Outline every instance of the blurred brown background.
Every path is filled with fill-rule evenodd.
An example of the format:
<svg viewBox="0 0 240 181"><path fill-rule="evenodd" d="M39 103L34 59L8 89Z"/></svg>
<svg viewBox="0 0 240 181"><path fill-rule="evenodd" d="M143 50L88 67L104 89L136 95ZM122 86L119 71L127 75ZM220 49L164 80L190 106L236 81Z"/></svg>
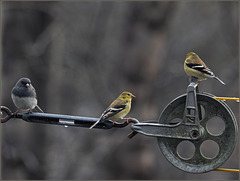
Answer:
<svg viewBox="0 0 240 181"><path fill-rule="evenodd" d="M141 121L152 120L157 120L161 112L169 102L186 91L189 81L183 69L183 63L188 52L193 51L197 53L211 69L217 75L225 82L226 86L213 79L201 82L199 87L201 91L208 92L218 96L239 96L239 65L238 61L239 9L238 2L207 2L202 2L2 2L2 95L2 105L6 105L12 110L16 110L11 100L10 92L18 79L25 76L30 78L37 92L40 107L46 112L82 116L99 117L106 107L124 90L130 91L138 97L133 101L132 110L129 115ZM129 126L122 129L96 130L27 123L21 120L11 120L7 123L2 125L2 179L9 179L181 179L238 179L238 173L211 172L202 174L190 174L179 170L170 164L161 153L155 138L138 135L131 140L127 140L127 135L131 130ZM221 167L230 168L239 168L238 145L230 159ZM239 104L234 102L227 102L239 121L238 110Z"/></svg>

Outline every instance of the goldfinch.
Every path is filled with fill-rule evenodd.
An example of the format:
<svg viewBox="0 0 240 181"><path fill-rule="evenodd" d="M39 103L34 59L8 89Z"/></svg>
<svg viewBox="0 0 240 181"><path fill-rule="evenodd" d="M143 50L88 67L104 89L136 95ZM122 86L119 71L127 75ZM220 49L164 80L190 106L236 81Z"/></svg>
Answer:
<svg viewBox="0 0 240 181"><path fill-rule="evenodd" d="M206 65L200 58L196 53L192 52L191 52L187 54L184 64L184 69L187 75L191 77L195 77L198 78L199 81L204 80L208 78L214 78L221 82L221 83L225 85L225 83L216 76Z"/></svg>
<svg viewBox="0 0 240 181"><path fill-rule="evenodd" d="M91 129L96 126L99 122L106 120L110 120L115 121L121 119L126 116L129 112L131 108L131 104L132 98L136 98L135 97L132 93L128 92L124 91L126 92L122 92L117 99L114 100L110 105L103 113L97 122L92 125L89 129Z"/></svg>

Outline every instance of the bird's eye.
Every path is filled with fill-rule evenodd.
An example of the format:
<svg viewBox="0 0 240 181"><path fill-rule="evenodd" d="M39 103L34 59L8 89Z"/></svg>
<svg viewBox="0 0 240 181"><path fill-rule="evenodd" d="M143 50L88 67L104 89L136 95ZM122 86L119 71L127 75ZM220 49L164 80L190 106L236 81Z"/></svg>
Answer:
<svg viewBox="0 0 240 181"><path fill-rule="evenodd" d="M126 94L129 96L130 96L130 94Z"/></svg>

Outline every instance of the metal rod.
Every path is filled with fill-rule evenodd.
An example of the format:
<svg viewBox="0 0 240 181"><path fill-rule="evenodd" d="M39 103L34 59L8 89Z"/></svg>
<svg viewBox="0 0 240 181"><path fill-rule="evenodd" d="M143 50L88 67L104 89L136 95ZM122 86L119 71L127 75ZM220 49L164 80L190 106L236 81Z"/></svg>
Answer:
<svg viewBox="0 0 240 181"><path fill-rule="evenodd" d="M218 168L213 171L220 171L231 172L235 172L239 173L239 169L230 169L222 168Z"/></svg>
<svg viewBox="0 0 240 181"><path fill-rule="evenodd" d="M199 130L199 129L198 125L192 124L183 123L179 122L181 123L171 125L167 124L151 123L138 123L131 125L131 129L135 132L143 134L147 136L157 137L166 138L187 139L190 140L196 140L200 138L204 134L203 130ZM134 132L129 135L129 138L132 138L134 136Z"/></svg>
<svg viewBox="0 0 240 181"><path fill-rule="evenodd" d="M226 102L226 100L239 102L239 98L233 97L214 97L215 99L220 100L225 100Z"/></svg>

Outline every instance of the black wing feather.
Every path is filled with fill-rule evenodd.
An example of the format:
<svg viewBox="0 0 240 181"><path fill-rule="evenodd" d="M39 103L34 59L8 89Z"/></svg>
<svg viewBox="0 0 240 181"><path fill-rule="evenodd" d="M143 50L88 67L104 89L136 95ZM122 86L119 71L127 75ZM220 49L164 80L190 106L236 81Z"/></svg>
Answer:
<svg viewBox="0 0 240 181"><path fill-rule="evenodd" d="M210 69L200 64L191 64L193 63L190 64L186 63L186 64L188 67L199 71L209 75L212 75L212 73Z"/></svg>
<svg viewBox="0 0 240 181"><path fill-rule="evenodd" d="M125 109L126 105L119 105L121 106L116 106L112 108L108 108L103 114L102 118L100 119L102 120L106 119L115 115L124 109Z"/></svg>

